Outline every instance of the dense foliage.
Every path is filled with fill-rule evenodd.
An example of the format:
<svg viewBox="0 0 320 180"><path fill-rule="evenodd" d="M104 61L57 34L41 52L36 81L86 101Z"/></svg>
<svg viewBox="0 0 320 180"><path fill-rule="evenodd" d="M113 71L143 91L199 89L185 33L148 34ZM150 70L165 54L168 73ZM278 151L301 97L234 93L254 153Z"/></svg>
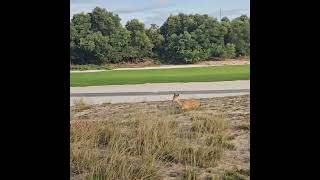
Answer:
<svg viewBox="0 0 320 180"><path fill-rule="evenodd" d="M119 16L102 8L97 7L90 13L83 13L75 14L72 19L70 25L70 59L72 64L92 64L115 63L122 61L142 60L145 58L155 58L172 63L193 63L200 60L216 57L221 58L232 58L238 56L250 55L250 18L245 15L239 17L231 20L225 17L219 21L215 18L205 15L195 14L188 15L186 14L170 15L161 27L151 23L151 28L146 28L144 24L136 19L129 20L123 28L120 22L121 20Z"/></svg>

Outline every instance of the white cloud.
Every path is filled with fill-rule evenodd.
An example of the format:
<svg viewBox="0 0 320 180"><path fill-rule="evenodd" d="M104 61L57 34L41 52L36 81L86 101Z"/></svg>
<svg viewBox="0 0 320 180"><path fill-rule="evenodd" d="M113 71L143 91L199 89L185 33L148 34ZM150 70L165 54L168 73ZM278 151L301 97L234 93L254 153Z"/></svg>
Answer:
<svg viewBox="0 0 320 180"><path fill-rule="evenodd" d="M157 1L161 4L167 4L169 0L159 0Z"/></svg>
<svg viewBox="0 0 320 180"><path fill-rule="evenodd" d="M161 5L152 5L144 7L133 7L133 6L131 7L118 9L113 11L116 13L133 13L146 11L158 9L169 7L169 5L168 4L165 4Z"/></svg>
<svg viewBox="0 0 320 180"><path fill-rule="evenodd" d="M250 10L248 9L233 9L225 10L221 9L221 17L227 17L232 19L240 16L244 14L248 15L249 17L250 13ZM212 13L209 14L212 16L218 18L220 17L220 10L218 11L216 11Z"/></svg>
<svg viewBox="0 0 320 180"><path fill-rule="evenodd" d="M101 2L101 0L70 0L70 3L73 4L90 4L94 3Z"/></svg>

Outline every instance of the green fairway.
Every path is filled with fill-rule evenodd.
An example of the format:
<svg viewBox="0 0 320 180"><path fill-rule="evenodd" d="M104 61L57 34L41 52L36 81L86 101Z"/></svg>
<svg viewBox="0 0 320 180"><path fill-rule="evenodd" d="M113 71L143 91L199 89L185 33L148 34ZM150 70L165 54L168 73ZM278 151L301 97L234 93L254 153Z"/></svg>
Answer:
<svg viewBox="0 0 320 180"><path fill-rule="evenodd" d="M164 69L138 70L114 71L109 71L86 73L71 73L70 78L70 83L72 87L81 86L88 86L111 85L133 84L154 83L184 82L202 82L219 81L242 80L250 80L250 65L227 65L225 66L197 67L191 68Z"/></svg>

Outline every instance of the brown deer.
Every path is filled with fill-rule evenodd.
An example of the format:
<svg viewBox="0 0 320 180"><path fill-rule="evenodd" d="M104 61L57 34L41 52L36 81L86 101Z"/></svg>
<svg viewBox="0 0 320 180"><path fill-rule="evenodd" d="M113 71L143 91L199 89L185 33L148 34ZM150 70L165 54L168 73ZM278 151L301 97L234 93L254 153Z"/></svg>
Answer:
<svg viewBox="0 0 320 180"><path fill-rule="evenodd" d="M174 93L174 94L172 102L176 102L181 108L182 110L193 109L198 108L200 106L200 102L199 102L195 100L190 99L188 100L182 100L179 98L179 94Z"/></svg>

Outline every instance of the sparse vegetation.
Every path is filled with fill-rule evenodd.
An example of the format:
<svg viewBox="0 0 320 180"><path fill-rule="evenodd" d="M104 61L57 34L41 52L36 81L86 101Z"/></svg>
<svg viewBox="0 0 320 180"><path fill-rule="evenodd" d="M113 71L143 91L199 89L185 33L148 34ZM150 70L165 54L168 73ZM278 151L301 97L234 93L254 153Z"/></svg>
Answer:
<svg viewBox="0 0 320 180"><path fill-rule="evenodd" d="M183 172L182 179L183 180L197 180L198 174L196 170L189 168L185 168L187 169Z"/></svg>
<svg viewBox="0 0 320 180"><path fill-rule="evenodd" d="M107 106L111 104L111 102L106 102L102 103L102 106Z"/></svg>
<svg viewBox="0 0 320 180"><path fill-rule="evenodd" d="M239 129L246 130L250 130L250 124L248 123L244 123L246 124L242 124L238 126Z"/></svg>
<svg viewBox="0 0 320 180"><path fill-rule="evenodd" d="M236 169L232 169L234 170L229 170L224 173L222 177L222 180L249 180L250 174L250 170Z"/></svg>
<svg viewBox="0 0 320 180"><path fill-rule="evenodd" d="M72 71L76 71L95 70L112 70L118 68L125 68L150 67L150 66L153 67L157 66L160 64L159 60L148 59L141 62L142 61L132 62L126 62L112 63L108 63L99 65L91 64L82 64L84 65L78 64L71 64L70 69Z"/></svg>
<svg viewBox="0 0 320 180"><path fill-rule="evenodd" d="M75 112L79 112L90 108L91 106L82 99L78 99L74 101L74 105L73 108Z"/></svg>
<svg viewBox="0 0 320 180"><path fill-rule="evenodd" d="M88 70L100 70L105 69L103 66L91 64L83 65L74 65L74 64L70 66L70 70L75 70L79 71Z"/></svg>
<svg viewBox="0 0 320 180"><path fill-rule="evenodd" d="M125 120L120 121L94 122L75 122L71 124L71 164L73 172L87 174L86 178L90 179L100 177L104 179L139 179L145 177L156 177L158 172L158 167L166 163L175 162L193 166L206 167L215 166L216 162L220 159L225 147L223 145L226 140L224 131L227 127L221 118L215 119L216 117L209 115L206 120L196 114L192 114L192 116L198 118L198 121L203 121L209 126L217 126L215 131L205 131L201 128L191 130L197 135L189 139L185 139L180 137L188 137L188 132L179 131L179 125L172 119L168 119L161 116L155 117L144 114L139 114ZM216 140L212 143L208 144L198 140L205 139L203 136L210 136ZM194 175L190 172L191 174L187 176L189 178Z"/></svg>
<svg viewBox="0 0 320 180"><path fill-rule="evenodd" d="M196 113L198 114L192 114L191 118L192 122L192 128L191 128L193 131L198 133L202 135L203 134L218 134L218 133L223 131L229 127L227 126L229 126L227 121L225 121L225 117L223 117L223 114L216 115L209 115L201 113Z"/></svg>
<svg viewBox="0 0 320 180"><path fill-rule="evenodd" d="M102 108L114 116L107 115L100 111L90 111L95 112L84 119L77 116L73 116L70 123L70 143L71 149L70 156L71 176L83 179L161 179L166 168L174 167L173 165L182 167L178 174L178 179L198 179L201 174L201 169L213 168L217 167L232 144L230 141L230 132L232 128L225 113L215 113L195 110L177 113L168 113L169 102L165 104L157 104L151 103L138 103L133 106L129 104L110 104L98 106L94 106L90 109ZM142 105L149 106L148 110L156 110L151 113L147 113L142 107ZM202 101L205 109L208 104ZM231 174L225 173L227 177L231 177ZM211 175L215 175L215 171L211 171ZM180 119L176 117L184 117L183 121ZM73 113L77 114L74 109L72 109Z"/></svg>

